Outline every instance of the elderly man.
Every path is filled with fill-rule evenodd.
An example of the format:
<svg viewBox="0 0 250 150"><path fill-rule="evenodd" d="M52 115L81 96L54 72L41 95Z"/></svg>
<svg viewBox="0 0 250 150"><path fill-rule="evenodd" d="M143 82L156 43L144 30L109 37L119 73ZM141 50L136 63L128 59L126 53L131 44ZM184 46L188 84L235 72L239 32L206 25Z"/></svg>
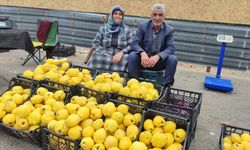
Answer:
<svg viewBox="0 0 250 150"><path fill-rule="evenodd" d="M176 69L177 63L177 59L175 55L173 55L175 51L175 47L173 41L173 28L164 22L166 12L165 5L157 3L152 6L151 20L141 23L138 28L134 39L131 45L132 53L129 54L128 59L128 70L130 77L138 77L139 70L154 70L156 71L165 69L164 84L165 86L169 86L173 85L174 81L174 76Z"/></svg>

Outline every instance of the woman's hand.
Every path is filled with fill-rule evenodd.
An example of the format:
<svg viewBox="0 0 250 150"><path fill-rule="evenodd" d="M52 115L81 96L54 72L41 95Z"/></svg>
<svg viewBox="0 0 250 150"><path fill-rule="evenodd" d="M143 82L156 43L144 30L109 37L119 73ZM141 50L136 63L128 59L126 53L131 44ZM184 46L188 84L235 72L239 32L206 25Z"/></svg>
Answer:
<svg viewBox="0 0 250 150"><path fill-rule="evenodd" d="M118 64L121 60L124 54L125 53L121 51L117 53L113 56L113 63Z"/></svg>

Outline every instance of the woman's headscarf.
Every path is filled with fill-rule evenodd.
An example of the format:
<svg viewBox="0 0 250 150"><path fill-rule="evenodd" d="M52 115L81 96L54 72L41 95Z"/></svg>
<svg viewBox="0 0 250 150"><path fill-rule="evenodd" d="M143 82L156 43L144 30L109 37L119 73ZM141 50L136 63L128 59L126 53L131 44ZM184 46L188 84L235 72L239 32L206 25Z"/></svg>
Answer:
<svg viewBox="0 0 250 150"><path fill-rule="evenodd" d="M123 27L124 19L124 12L122 8L123 7L118 6L114 6L116 7L113 7L111 12L109 16L107 24L106 24L108 31L113 33L114 32L119 32L122 27ZM113 15L115 11L120 11L122 14L122 21L118 24L116 24L113 18Z"/></svg>

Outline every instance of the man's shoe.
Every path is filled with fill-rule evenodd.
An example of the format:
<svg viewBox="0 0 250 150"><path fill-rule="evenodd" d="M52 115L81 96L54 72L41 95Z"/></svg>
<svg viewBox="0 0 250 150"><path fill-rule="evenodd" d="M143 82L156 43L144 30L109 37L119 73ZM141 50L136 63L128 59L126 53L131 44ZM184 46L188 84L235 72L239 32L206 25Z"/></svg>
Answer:
<svg viewBox="0 0 250 150"><path fill-rule="evenodd" d="M167 83L163 86L167 87L169 87L173 86L174 82L169 82L171 83Z"/></svg>

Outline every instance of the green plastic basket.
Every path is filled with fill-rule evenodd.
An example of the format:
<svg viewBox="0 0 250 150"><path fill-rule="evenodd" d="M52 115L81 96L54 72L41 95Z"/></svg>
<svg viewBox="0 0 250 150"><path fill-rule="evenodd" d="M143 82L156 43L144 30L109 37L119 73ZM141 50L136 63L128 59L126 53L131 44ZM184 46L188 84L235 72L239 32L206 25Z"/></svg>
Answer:
<svg viewBox="0 0 250 150"><path fill-rule="evenodd" d="M152 82L156 83L161 84L163 83L163 79L165 72L164 70L158 71L144 70L140 70L139 73L139 78L140 80L144 80L150 82Z"/></svg>

